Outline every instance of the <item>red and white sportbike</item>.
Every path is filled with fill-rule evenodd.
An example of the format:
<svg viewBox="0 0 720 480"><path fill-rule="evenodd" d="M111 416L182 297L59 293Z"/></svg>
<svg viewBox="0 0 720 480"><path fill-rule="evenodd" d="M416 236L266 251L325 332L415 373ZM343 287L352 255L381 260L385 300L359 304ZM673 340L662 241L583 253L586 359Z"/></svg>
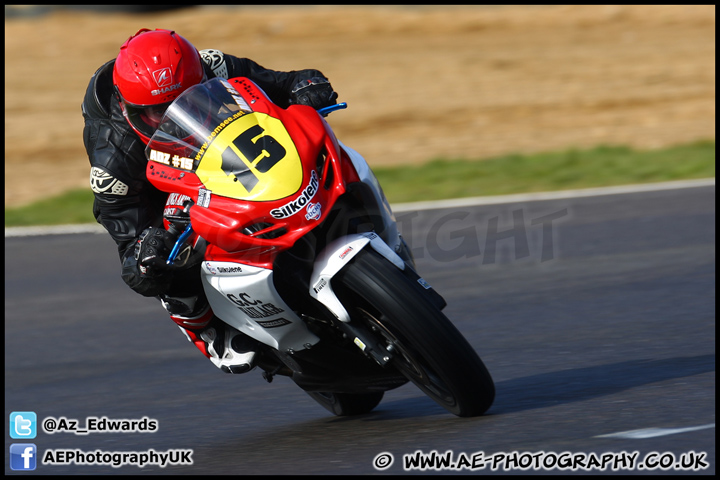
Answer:
<svg viewBox="0 0 720 480"><path fill-rule="evenodd" d="M159 189L170 194L165 217L166 228L183 231L168 261L180 265L201 254L201 273L205 292L215 316L261 343L254 359L268 382L276 375L288 376L311 397L337 416L367 413L378 405L385 392L411 381L441 406L460 417L482 415L492 404L495 391L491 377L477 353L441 311L446 302L416 273L410 252L398 232L392 211L371 169L358 153L339 142L323 117L345 103L318 110L297 104L285 109L276 106L257 85L245 77L226 79L217 78L190 88L173 102L147 148L147 178Z"/></svg>

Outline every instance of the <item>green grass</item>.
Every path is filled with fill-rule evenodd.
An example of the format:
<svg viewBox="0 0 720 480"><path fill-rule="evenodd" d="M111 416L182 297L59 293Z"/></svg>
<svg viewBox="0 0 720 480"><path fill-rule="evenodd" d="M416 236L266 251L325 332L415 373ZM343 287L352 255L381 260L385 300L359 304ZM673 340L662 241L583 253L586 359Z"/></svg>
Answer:
<svg viewBox="0 0 720 480"><path fill-rule="evenodd" d="M406 166L373 168L390 203L434 200L448 198L547 191L711 177L715 177L715 141L711 140L657 150L637 150L620 146L605 146L584 150L570 150L529 155L509 155L477 161L461 160L437 160L415 167ZM18 226L93 223L92 208L93 195L89 188L70 191L60 196L22 207L5 209L5 226Z"/></svg>
<svg viewBox="0 0 720 480"><path fill-rule="evenodd" d="M411 169L402 167L378 168L373 169L391 203L408 202L421 200L548 191L711 177L715 177L715 141L705 141L658 150L641 151L619 146L603 146L586 150L575 150L527 155L510 155L478 161L452 160L434 160L420 167Z"/></svg>
<svg viewBox="0 0 720 480"><path fill-rule="evenodd" d="M79 189L71 190L61 195L17 208L5 208L5 226L25 226L71 224L94 223L95 219L92 214L93 194L88 185L88 189Z"/></svg>

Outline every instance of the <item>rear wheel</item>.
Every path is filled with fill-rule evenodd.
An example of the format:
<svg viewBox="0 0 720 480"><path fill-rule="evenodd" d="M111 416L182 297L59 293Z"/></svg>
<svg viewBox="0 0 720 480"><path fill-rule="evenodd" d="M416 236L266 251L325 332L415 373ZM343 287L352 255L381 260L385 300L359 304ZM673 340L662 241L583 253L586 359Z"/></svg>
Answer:
<svg viewBox="0 0 720 480"><path fill-rule="evenodd" d="M484 364L470 344L440 310L428 300L422 289L414 285L414 280L391 264L369 247L360 252L333 280L333 286L350 313L353 321L362 322L376 334L393 354L392 365L438 404L457 416L465 417L481 415L491 406L495 394L494 383Z"/></svg>
<svg viewBox="0 0 720 480"><path fill-rule="evenodd" d="M340 416L345 416L358 415L370 412L379 404L383 397L384 392L375 392L364 394L343 393L321 392L306 392L317 402L333 414Z"/></svg>

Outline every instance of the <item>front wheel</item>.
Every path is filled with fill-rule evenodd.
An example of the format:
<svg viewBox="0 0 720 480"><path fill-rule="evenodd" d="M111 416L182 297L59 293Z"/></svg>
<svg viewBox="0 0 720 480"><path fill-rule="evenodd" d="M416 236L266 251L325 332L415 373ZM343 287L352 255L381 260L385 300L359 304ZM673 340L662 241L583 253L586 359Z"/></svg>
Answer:
<svg viewBox="0 0 720 480"><path fill-rule="evenodd" d="M484 364L472 347L445 315L430 301L420 288L413 284L414 280L391 264L370 248L361 251L333 280L333 287L350 313L353 322L358 321L363 323L380 338L393 355L392 365L438 404L457 416L466 417L482 415L492 404L495 394L494 383Z"/></svg>
<svg viewBox="0 0 720 480"><path fill-rule="evenodd" d="M374 409L380 402L383 398L384 392L375 392L364 394L324 392L306 392L312 398L330 412L338 416L347 416L358 415L368 413Z"/></svg>

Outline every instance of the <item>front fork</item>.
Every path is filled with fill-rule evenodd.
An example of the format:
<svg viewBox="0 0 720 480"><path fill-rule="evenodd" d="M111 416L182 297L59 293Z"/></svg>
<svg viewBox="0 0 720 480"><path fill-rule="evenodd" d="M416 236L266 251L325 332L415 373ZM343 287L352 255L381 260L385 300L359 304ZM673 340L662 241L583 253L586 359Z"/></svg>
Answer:
<svg viewBox="0 0 720 480"><path fill-rule="evenodd" d="M441 309L445 306L444 300L421 279L410 265L392 249L374 232L352 234L339 238L328 244L316 259L310 281L309 294L328 309L333 314L337 320L336 324L343 332L363 352L382 366L386 365L393 357L392 344L388 345L380 341L378 336L372 332L361 322L352 320L349 313L337 296L332 287L332 278L346 266L359 252L368 247L374 250L388 261L388 268L397 268L413 278L422 288L428 289L432 301Z"/></svg>

